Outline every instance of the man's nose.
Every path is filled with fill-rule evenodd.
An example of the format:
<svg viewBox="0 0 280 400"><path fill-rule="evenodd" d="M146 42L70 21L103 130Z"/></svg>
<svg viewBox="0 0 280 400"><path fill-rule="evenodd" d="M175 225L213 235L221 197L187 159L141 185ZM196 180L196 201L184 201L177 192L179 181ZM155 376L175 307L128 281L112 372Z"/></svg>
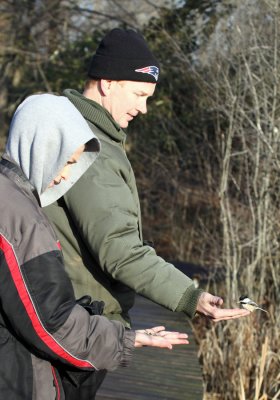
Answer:
<svg viewBox="0 0 280 400"><path fill-rule="evenodd" d="M146 114L147 112L147 105L146 100L141 101L138 105L138 107L137 107L139 112L142 114Z"/></svg>

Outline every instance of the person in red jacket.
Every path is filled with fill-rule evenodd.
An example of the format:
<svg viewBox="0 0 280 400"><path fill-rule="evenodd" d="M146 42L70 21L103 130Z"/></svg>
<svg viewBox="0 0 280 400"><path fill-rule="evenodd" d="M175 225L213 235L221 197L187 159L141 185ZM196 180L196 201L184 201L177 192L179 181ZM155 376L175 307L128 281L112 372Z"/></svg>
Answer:
<svg viewBox="0 0 280 400"><path fill-rule="evenodd" d="M129 362L134 347L140 347L144 345L171 348L173 344L187 344L187 334L166 332L164 327L156 327L150 330L134 331L127 330L121 322L109 321L106 317L99 315L102 304L84 298L77 302L75 298L71 282L65 271L62 252L55 233L41 208L42 205L50 204L69 190L94 161L99 151L99 141L93 134L81 115L66 97L47 94L28 97L18 108L13 118L5 152L0 163L0 278L0 388L1 398L8 400L65 400L62 380L69 379L77 386L89 375L101 370L113 370L119 366L126 366Z"/></svg>

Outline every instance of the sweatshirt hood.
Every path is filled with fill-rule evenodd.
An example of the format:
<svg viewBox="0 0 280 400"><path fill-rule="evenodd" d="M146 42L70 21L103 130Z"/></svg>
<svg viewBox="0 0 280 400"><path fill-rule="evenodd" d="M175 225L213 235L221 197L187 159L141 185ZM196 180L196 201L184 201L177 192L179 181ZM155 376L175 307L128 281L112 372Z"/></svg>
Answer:
<svg viewBox="0 0 280 400"><path fill-rule="evenodd" d="M76 108L66 97L49 94L40 94L28 97L17 109L12 120L5 152L8 156L17 163L36 190L42 207L49 205L64 195L74 184L96 159L100 150L100 143L89 127L85 120ZM71 165L70 176L68 180L63 180L58 184L52 187L48 187L52 180L60 173L67 162L82 144L87 144L86 149L75 164Z"/></svg>

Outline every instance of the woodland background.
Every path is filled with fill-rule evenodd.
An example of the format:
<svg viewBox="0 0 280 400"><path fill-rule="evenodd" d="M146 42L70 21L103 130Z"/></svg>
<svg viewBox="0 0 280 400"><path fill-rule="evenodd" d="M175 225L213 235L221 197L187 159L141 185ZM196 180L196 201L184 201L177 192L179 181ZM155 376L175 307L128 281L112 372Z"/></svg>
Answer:
<svg viewBox="0 0 280 400"><path fill-rule="evenodd" d="M141 30L162 66L161 80L154 96L149 102L149 113L135 120L129 127L127 149L136 174L141 200L146 238L154 241L159 254L168 259L203 265L207 270L208 279L207 290L216 292L224 296L226 306L235 307L240 294L247 294L269 311L268 315L258 311L246 319L213 325L204 320L196 319L193 325L199 345L199 356L202 364L205 386L205 399L240 400L280 399L280 290L280 156L280 8L278 0L185 0L180 1L116 0L93 1L71 0L0 0L0 149L3 149L12 115L17 105L28 95L37 92L60 92L69 87L82 90L89 60L103 34L115 26L128 27Z"/></svg>

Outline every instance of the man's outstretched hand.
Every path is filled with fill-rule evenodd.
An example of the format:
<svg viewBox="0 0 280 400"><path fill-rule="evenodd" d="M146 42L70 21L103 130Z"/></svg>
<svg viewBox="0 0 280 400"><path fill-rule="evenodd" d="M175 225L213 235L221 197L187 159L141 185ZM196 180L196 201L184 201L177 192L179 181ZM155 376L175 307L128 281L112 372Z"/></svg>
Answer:
<svg viewBox="0 0 280 400"><path fill-rule="evenodd" d="M212 295L204 291L199 298L196 311L200 314L209 318L215 322L243 317L247 316L251 313L244 309L237 308L231 309L225 309L221 307L223 303L223 299L220 297Z"/></svg>

